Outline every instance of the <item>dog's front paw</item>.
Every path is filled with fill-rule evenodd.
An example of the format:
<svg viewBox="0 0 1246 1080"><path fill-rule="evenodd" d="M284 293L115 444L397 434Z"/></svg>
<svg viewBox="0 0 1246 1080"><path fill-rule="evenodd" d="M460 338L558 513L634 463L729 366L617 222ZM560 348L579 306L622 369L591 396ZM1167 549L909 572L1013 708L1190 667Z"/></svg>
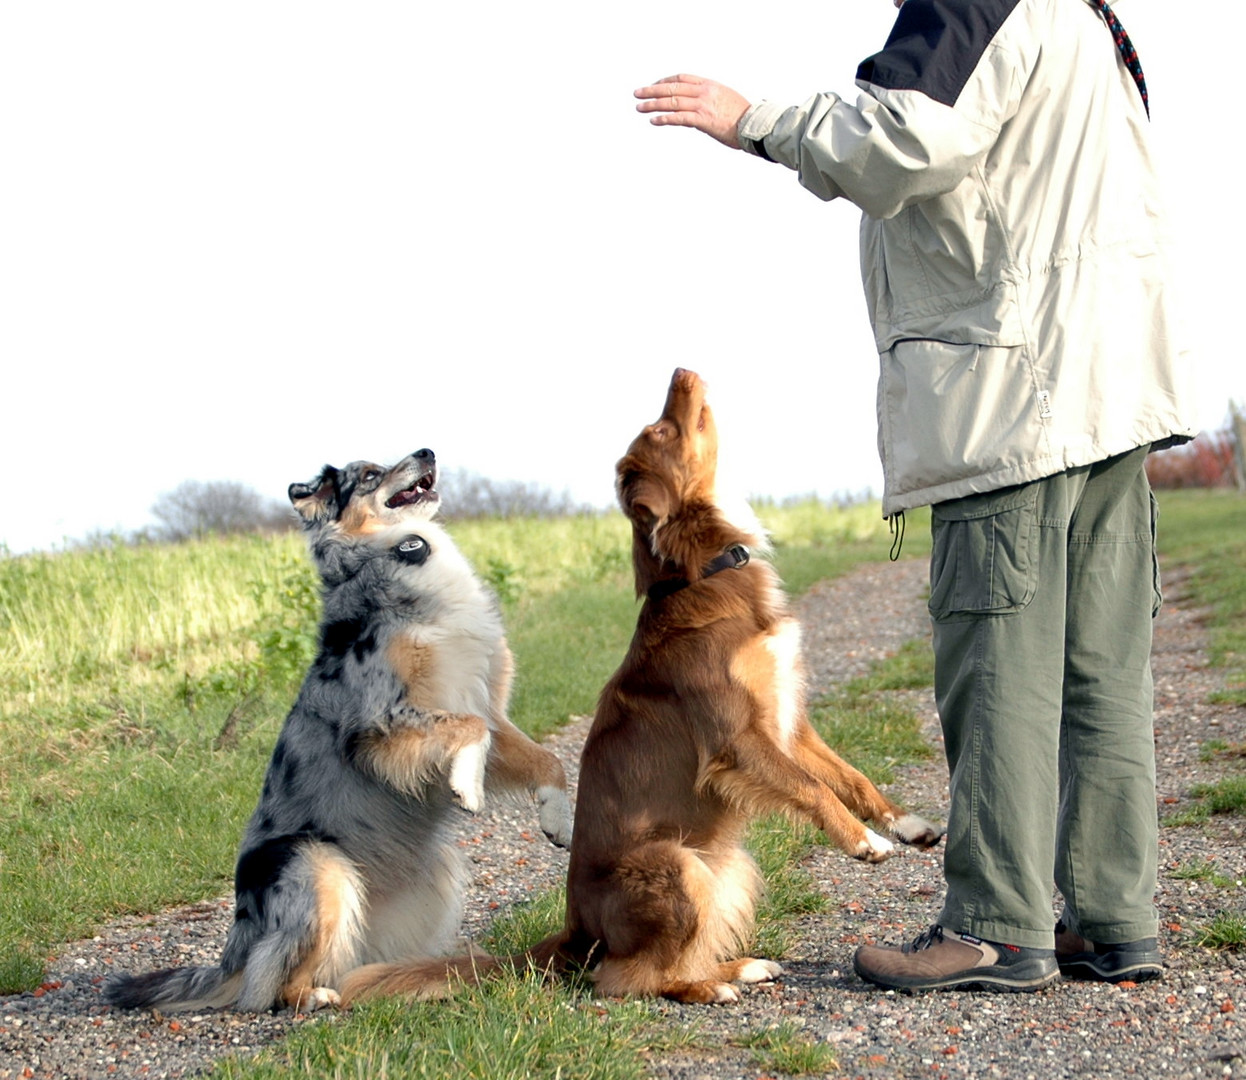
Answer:
<svg viewBox="0 0 1246 1080"><path fill-rule="evenodd" d="M565 790L557 787L543 787L537 790L540 828L553 844L569 850L572 841L573 815L569 799Z"/></svg>
<svg viewBox="0 0 1246 1080"><path fill-rule="evenodd" d="M473 814L477 813L482 809L484 801L484 775L488 744L474 743L463 748L456 753L452 760L448 778L449 786L461 808Z"/></svg>
<svg viewBox="0 0 1246 1080"><path fill-rule="evenodd" d="M892 843L872 830L867 828L864 839L859 842L856 848L852 853L853 857L867 862L876 863L883 861L893 853L895 848Z"/></svg>
<svg viewBox="0 0 1246 1080"><path fill-rule="evenodd" d="M917 815L911 813L907 813L893 821L888 822L891 831L903 843L923 848L928 848L938 843L944 837L944 830L936 826Z"/></svg>
<svg viewBox="0 0 1246 1080"><path fill-rule="evenodd" d="M750 958L742 966L737 977L739 982L749 984L766 982L771 981L783 974L783 968L777 963L768 959Z"/></svg>

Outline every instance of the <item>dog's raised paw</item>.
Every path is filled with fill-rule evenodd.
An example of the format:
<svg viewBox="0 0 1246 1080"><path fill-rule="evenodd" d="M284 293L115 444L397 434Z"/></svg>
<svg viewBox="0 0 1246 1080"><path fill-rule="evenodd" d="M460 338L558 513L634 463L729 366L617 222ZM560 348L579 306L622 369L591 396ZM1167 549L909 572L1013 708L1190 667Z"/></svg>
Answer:
<svg viewBox="0 0 1246 1080"><path fill-rule="evenodd" d="M944 831L916 814L908 813L890 823L891 832L903 843L923 848L930 847L938 843L944 837Z"/></svg>
<svg viewBox="0 0 1246 1080"><path fill-rule="evenodd" d="M537 791L540 827L549 840L557 846L569 849L572 841L573 817L570 801L565 791L556 787L543 787Z"/></svg>
<svg viewBox="0 0 1246 1080"><path fill-rule="evenodd" d="M487 743L474 743L463 748L456 753L452 761L448 779L449 785L459 804L463 809L473 814L478 813L484 805L484 772L487 754Z"/></svg>

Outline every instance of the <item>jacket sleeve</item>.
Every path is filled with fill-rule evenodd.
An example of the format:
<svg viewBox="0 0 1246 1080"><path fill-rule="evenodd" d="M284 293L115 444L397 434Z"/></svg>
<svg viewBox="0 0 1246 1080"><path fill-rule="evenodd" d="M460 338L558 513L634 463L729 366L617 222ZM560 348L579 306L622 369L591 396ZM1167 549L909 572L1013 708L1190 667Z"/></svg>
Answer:
<svg viewBox="0 0 1246 1080"><path fill-rule="evenodd" d="M884 50L863 62L856 77L860 91L855 104L835 93L819 93L801 105L786 108L764 101L743 116L737 129L743 147L797 171L801 184L822 199L847 198L873 218L892 217L907 206L953 190L994 144L1002 125L1015 113L1020 95L1037 55L1038 36L1030 25L1034 7L1046 7L1045 0L906 0Z"/></svg>

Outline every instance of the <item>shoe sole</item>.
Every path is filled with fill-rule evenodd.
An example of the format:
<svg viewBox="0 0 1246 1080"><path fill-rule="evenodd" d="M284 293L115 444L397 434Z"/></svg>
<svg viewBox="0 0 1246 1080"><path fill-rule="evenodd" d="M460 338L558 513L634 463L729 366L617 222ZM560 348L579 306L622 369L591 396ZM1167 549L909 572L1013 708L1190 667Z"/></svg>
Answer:
<svg viewBox="0 0 1246 1080"><path fill-rule="evenodd" d="M1020 963L1006 967L989 967L961 972L938 980L879 976L865 972L857 964L854 957L854 969L861 978L883 988L911 992L977 988L984 991L997 993L1030 992L1042 989L1060 980L1061 971L1052 961Z"/></svg>
<svg viewBox="0 0 1246 1080"><path fill-rule="evenodd" d="M1111 962L1111 955L1082 954L1074 958L1058 960L1059 971L1063 976L1072 979L1104 982L1114 984L1126 981L1142 982L1160 978L1163 974L1162 964L1156 959L1148 958L1117 966Z"/></svg>

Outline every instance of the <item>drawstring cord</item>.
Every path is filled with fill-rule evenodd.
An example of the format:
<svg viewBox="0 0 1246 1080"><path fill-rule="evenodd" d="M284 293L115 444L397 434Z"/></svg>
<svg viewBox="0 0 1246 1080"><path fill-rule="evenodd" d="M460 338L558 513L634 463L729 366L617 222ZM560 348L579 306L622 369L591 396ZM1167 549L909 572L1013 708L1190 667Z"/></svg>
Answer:
<svg viewBox="0 0 1246 1080"><path fill-rule="evenodd" d="M905 532L905 515L903 510L888 516L889 531L893 538L889 556L891 562L898 561L901 553Z"/></svg>

